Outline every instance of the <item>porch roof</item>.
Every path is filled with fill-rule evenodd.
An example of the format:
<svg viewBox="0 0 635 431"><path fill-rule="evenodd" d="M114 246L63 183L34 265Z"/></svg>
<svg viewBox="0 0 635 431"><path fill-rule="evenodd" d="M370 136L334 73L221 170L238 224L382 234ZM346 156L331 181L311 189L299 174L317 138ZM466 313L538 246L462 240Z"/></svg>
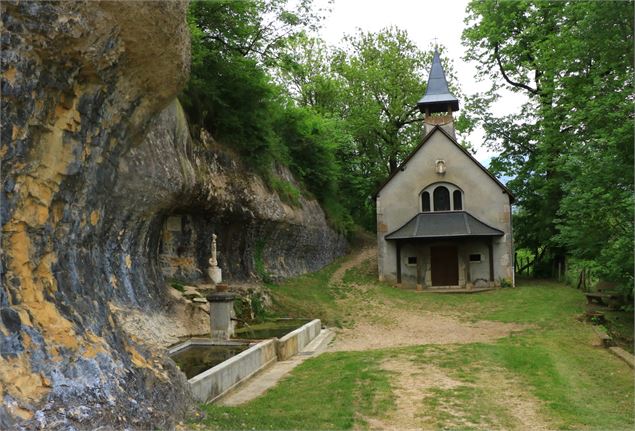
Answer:
<svg viewBox="0 0 635 431"><path fill-rule="evenodd" d="M417 238L443 238L466 237L484 237L501 236L505 233L498 229L492 227L484 223L465 211L438 211L434 212L426 212L418 214L400 228L384 236L386 240L412 239Z"/></svg>

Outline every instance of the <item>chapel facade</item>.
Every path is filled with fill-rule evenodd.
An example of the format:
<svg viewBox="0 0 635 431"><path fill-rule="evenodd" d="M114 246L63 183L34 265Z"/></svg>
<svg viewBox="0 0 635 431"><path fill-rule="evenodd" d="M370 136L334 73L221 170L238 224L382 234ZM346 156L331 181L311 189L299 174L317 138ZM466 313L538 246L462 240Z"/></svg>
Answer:
<svg viewBox="0 0 635 431"><path fill-rule="evenodd" d="M425 95L417 104L424 117L425 136L421 142L396 170L389 177L376 193L377 229L379 279L418 289L472 289L496 287L504 283L514 285L511 207L514 198L509 190L456 141L452 113L459 110L459 101L449 90L438 52L435 52Z"/></svg>

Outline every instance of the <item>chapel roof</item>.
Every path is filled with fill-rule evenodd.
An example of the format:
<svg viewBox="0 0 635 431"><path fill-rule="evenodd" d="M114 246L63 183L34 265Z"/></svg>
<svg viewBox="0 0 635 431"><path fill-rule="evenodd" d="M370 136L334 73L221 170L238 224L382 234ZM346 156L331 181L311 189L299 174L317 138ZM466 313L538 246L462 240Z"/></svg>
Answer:
<svg viewBox="0 0 635 431"><path fill-rule="evenodd" d="M424 137L420 144L412 150L410 154L406 157L399 167L392 172L389 176L377 189L372 198L377 198L382 189L397 175L401 172L405 170L407 164L410 160L428 141L436 132L440 132L444 135L468 157L500 187L504 193L508 194L511 203L513 203L515 199L510 190L476 159L463 147L456 141L457 140L441 127L436 124Z"/></svg>
<svg viewBox="0 0 635 431"><path fill-rule="evenodd" d="M457 98L450 92L443 68L440 59L439 53L435 48L432 64L430 71L425 95L418 101L417 106L423 114L427 109L430 113L443 112L448 112L448 104L454 112L459 110L459 103Z"/></svg>
<svg viewBox="0 0 635 431"><path fill-rule="evenodd" d="M436 211L434 212L424 212L418 214L400 228L385 236L386 240L438 238L473 237L483 237L502 236L504 232L498 229L494 228L479 220L466 211Z"/></svg>

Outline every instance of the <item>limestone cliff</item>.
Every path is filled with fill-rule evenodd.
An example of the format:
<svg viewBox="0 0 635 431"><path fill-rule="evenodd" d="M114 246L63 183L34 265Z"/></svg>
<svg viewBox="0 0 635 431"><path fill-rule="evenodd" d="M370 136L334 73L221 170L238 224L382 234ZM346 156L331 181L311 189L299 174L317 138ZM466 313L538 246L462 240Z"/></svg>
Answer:
<svg viewBox="0 0 635 431"><path fill-rule="evenodd" d="M328 228L318 204L304 199L297 209L285 205L254 176L245 173L238 160L219 149L209 138L193 141L174 97L187 80L189 60L189 36L185 20L186 2L2 2L2 102L0 218L2 227L0 313L0 429L17 427L56 429L70 427L168 427L185 414L191 401L184 376L163 353L124 333L113 310L126 306L147 313L170 311L165 276L195 278L204 270L210 232L219 233L223 268L229 279L252 278L257 261L274 276L285 276L319 267L343 251L344 241Z"/></svg>
<svg viewBox="0 0 635 431"><path fill-rule="evenodd" d="M119 160L117 180L109 201L116 211L104 216L112 219L113 239L121 228L114 220L121 220L120 212L137 217L146 224L139 237L130 239L136 244L143 244L147 249L137 255L150 258L142 266L153 273L160 272L166 277L186 281L202 280L208 264L212 233L218 234L219 262L226 280L234 281L257 277L262 270L275 279L319 269L344 252L346 244L342 237L329 228L323 211L317 201L300 197L298 205L292 206L284 203L277 194L269 190L261 178L249 171L235 154L219 145L205 132L195 141L190 138L185 118L179 104L175 101L153 120L145 140ZM279 167L276 174L292 183L296 182L285 167Z"/></svg>

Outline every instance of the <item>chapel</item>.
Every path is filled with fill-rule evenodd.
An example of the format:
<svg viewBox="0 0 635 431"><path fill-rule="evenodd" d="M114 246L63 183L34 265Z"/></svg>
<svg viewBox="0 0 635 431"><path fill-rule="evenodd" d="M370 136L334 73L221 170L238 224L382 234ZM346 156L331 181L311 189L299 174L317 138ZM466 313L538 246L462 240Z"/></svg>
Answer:
<svg viewBox="0 0 635 431"><path fill-rule="evenodd" d="M416 103L424 118L424 138L381 186L375 195L376 202L379 279L416 289L480 289L514 284L511 206L514 199L510 191L466 150L456 140L453 118L453 113L459 111L459 101L450 91L440 59L439 52L435 50L425 95Z"/></svg>

